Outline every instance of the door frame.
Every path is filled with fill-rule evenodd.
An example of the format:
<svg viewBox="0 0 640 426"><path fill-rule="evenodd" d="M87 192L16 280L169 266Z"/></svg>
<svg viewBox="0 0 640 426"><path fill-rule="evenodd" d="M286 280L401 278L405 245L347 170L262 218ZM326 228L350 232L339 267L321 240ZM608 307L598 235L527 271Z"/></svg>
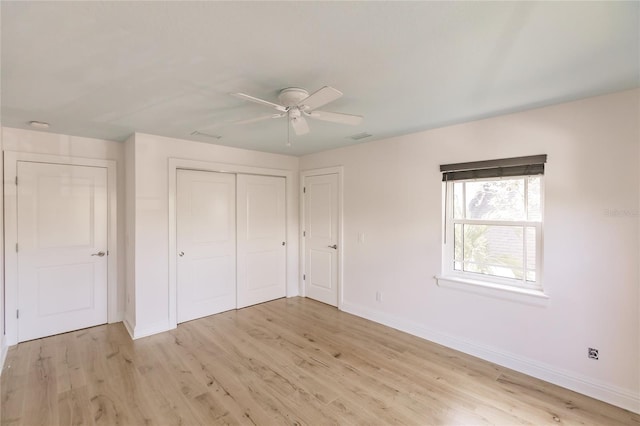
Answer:
<svg viewBox="0 0 640 426"><path fill-rule="evenodd" d="M299 283L301 283L300 288L300 294L306 298L306 288L307 284L304 278L306 267L306 251L305 238L303 233L306 227L305 218L305 211L306 203L304 191L306 186L306 178L308 177L332 174L337 174L338 180L338 191L337 195L338 209L338 222L337 227L338 231L337 242L339 248L337 255L337 270L338 309L342 311L343 301L343 258L344 254L343 233L343 182L344 166L330 167L306 170L300 172L300 191L299 195L300 199L300 251L299 255L300 263Z"/></svg>
<svg viewBox="0 0 640 426"><path fill-rule="evenodd" d="M11 313L17 311L19 305L18 296L18 258L15 248L18 242L17 227L17 165L19 161L28 162L105 168L107 172L107 247L108 252L107 261L107 323L122 321L118 312L117 218L116 161L44 154L4 151L4 224L5 238L4 243L5 265L5 326L7 345L14 345L18 343L18 319Z"/></svg>
<svg viewBox="0 0 640 426"><path fill-rule="evenodd" d="M168 295L169 319L169 329L177 328L177 264L176 260L177 244L177 169L226 173L285 177L285 193L286 207L285 211L286 253L286 297L296 296L289 291L289 278L296 275L296 263L288 261L297 249L291 243L298 238L289 234L293 231L289 225L290 217L289 212L295 211L294 201L291 195L296 193L293 189L294 172L282 169L273 169L250 166L174 158L169 158L168 166L169 172L168 192L169 214L169 249L168 253L169 265L169 291Z"/></svg>

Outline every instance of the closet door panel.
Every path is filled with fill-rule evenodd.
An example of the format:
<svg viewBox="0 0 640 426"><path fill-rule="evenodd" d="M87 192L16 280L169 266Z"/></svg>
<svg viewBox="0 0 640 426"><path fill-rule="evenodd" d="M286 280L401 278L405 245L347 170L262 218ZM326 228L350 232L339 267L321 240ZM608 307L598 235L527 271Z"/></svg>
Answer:
<svg viewBox="0 0 640 426"><path fill-rule="evenodd" d="M237 298L237 307L240 308L286 296L286 250L285 179L281 177L246 175L237 175L237 182Z"/></svg>
<svg viewBox="0 0 640 426"><path fill-rule="evenodd" d="M236 176L232 174L187 170L177 170L177 319L178 323L187 321L236 308Z"/></svg>

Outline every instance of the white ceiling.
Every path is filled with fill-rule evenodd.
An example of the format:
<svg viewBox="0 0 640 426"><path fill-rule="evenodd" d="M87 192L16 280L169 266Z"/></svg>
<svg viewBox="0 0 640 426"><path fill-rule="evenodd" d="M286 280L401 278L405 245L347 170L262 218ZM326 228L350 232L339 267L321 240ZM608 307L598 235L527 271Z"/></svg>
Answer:
<svg viewBox="0 0 640 426"><path fill-rule="evenodd" d="M51 132L124 141L134 131L280 153L301 155L356 143L348 137L365 131L373 135L362 142L640 86L639 34L640 2L166 2L1 2L2 126L26 128L29 120L49 121ZM293 147L286 148L286 120L270 120L250 124L215 127L220 123L263 115L270 109L229 96L230 92L242 92L276 102L279 89L295 85L313 91L327 84L345 92L343 97L322 109L365 116L363 123L355 127L310 120L311 134L292 138ZM196 130L221 136L219 140L190 134Z"/></svg>

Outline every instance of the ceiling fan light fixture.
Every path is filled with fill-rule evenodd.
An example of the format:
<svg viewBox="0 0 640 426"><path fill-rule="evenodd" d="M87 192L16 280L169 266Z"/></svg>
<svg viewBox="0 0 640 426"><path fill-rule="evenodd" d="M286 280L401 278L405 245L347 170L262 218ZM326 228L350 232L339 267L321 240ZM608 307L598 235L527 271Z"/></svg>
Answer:
<svg viewBox="0 0 640 426"><path fill-rule="evenodd" d="M301 112L297 107L293 107L288 111L289 117L291 120L295 120L300 118L301 116Z"/></svg>

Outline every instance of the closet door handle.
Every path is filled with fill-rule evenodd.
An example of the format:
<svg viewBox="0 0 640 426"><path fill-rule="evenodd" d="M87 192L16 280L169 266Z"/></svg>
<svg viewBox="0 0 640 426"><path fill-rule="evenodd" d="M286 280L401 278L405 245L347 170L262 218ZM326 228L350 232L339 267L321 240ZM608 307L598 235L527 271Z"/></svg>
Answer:
<svg viewBox="0 0 640 426"><path fill-rule="evenodd" d="M92 254L90 255L92 256L96 256L101 257L105 256L106 253L104 251L100 251L100 252Z"/></svg>
<svg viewBox="0 0 640 426"><path fill-rule="evenodd" d="M337 249L337 244L333 244L335 245L329 245L328 248Z"/></svg>
<svg viewBox="0 0 640 426"><path fill-rule="evenodd" d="M182 251L181 251L177 254L181 257L185 256L184 255L184 252Z"/></svg>

